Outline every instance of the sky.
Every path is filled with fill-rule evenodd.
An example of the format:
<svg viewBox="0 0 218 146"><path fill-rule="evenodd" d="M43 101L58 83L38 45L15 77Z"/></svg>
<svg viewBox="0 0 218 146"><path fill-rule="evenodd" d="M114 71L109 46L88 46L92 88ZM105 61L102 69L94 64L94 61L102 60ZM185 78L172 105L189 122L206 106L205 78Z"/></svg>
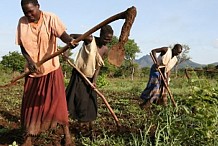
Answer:
<svg viewBox="0 0 218 146"><path fill-rule="evenodd" d="M152 49L162 47L169 46L178 43L190 46L189 55L192 61L202 64L208 64L218 62L218 0L100 0L38 0L40 4L40 10L55 13L60 18L67 28L67 33L80 33L82 34L106 19L116 14L124 11L130 7L135 6L137 10L137 15L130 32L129 39L133 39L138 46L141 52L135 55L137 59L145 55L149 54ZM0 57L8 54L13 51L20 51L20 47L15 44L16 27L19 19L23 14L20 4L20 0L1 0L0 9ZM113 27L115 36L119 37L121 29L125 20L120 19L109 24ZM58 41L59 46L65 46L62 42ZM99 30L92 35L99 36ZM75 52L79 49L76 47Z"/></svg>

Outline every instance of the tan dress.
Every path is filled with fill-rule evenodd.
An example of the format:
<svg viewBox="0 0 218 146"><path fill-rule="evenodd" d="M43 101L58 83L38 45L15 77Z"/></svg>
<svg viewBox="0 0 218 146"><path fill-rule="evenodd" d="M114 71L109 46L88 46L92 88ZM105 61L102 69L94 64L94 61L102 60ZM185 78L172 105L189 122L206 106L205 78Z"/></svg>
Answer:
<svg viewBox="0 0 218 146"><path fill-rule="evenodd" d="M25 48L26 51L33 60L35 62L37 62L41 60L45 57L52 54L57 51L57 42L56 37L60 37L65 30L66 29L62 22L61 22L57 16L51 13L46 12L42 12L42 14L38 23L39 24L33 25L30 23L28 23L28 21L25 16L21 18L20 17L19 23L17 28L16 43L16 44L21 45ZM59 57L57 56L50 60L49 60L42 65L40 67L41 74L34 75L30 75L37 77L45 75L59 68L60 64L59 61Z"/></svg>
<svg viewBox="0 0 218 146"><path fill-rule="evenodd" d="M63 74L60 65L58 56L44 63L40 68L41 74L32 74L25 78L24 91L22 102L21 113L21 124L26 130L28 134L36 135L45 130L51 127L55 127L59 123L64 125L68 124L68 116L64 84L63 79ZM38 62L46 56L52 54L57 51L57 44L56 37L60 37L65 30L65 27L56 15L51 13L43 12L37 24L29 24L26 17L21 17L18 24L17 30L16 43L19 45L23 45L26 51L33 60L33 61Z"/></svg>

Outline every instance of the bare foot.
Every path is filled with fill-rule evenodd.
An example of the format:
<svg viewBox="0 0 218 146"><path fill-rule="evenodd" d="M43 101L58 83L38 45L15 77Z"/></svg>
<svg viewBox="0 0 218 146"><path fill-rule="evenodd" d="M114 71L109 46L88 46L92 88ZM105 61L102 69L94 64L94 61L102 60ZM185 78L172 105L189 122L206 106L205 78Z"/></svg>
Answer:
<svg viewBox="0 0 218 146"><path fill-rule="evenodd" d="M74 146L74 144L72 143L70 135L66 136L65 137L65 146Z"/></svg>
<svg viewBox="0 0 218 146"><path fill-rule="evenodd" d="M144 102L139 105L142 110L148 110L151 106L151 105L150 101L145 101L147 102Z"/></svg>
<svg viewBox="0 0 218 146"><path fill-rule="evenodd" d="M67 125L63 125L62 127L64 132L65 137L64 141L65 139L65 146L74 146L74 144L72 142L70 133L69 128Z"/></svg>
<svg viewBox="0 0 218 146"><path fill-rule="evenodd" d="M29 136L28 136L25 141L22 145L23 146L31 146L32 144L32 138Z"/></svg>

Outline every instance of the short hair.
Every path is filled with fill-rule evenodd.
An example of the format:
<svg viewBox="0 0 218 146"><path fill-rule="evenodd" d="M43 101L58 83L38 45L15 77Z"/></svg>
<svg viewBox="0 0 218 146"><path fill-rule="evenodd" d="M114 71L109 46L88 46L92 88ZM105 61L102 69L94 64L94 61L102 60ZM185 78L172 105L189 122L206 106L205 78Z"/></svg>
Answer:
<svg viewBox="0 0 218 146"><path fill-rule="evenodd" d="M101 26L100 35L103 34L107 33L112 34L113 34L113 30L111 26L110 25L106 25L102 27Z"/></svg>
<svg viewBox="0 0 218 146"><path fill-rule="evenodd" d="M183 50L181 49L183 48L181 44L176 44L175 43L174 48L179 49Z"/></svg>
<svg viewBox="0 0 218 146"><path fill-rule="evenodd" d="M25 6L23 5L31 3L34 5L39 5L38 0L21 0L21 6Z"/></svg>

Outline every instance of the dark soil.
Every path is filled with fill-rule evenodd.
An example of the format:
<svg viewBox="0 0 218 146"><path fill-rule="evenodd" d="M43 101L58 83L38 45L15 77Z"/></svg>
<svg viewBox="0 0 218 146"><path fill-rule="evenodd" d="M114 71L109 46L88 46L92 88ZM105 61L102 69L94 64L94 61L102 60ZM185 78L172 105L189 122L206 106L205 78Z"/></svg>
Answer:
<svg viewBox="0 0 218 146"><path fill-rule="evenodd" d="M22 145L24 141L25 137L25 134L21 128L20 119L20 105L16 106L11 109L7 109L9 105L6 107L4 102L4 104L0 104L0 146L7 146L15 141L18 145ZM129 127L124 125L120 126L121 127L116 126L116 122L113 119L108 110L106 110L106 112L99 113L98 121L93 124L93 131L91 136L89 136L91 140L95 140L95 138L103 137L104 129L107 129L107 135L109 136L113 135L114 136L122 136L122 135L127 137L131 136L131 133L139 133L139 129L144 128L142 127L137 127L137 128L133 126ZM58 128L54 130L50 130L35 137L33 137L33 145L35 146L64 145L63 136L63 132L60 127L56 127ZM76 146L82 146L81 139L81 134L79 134L78 130L79 128L78 123L74 121L70 121L70 129L72 141L74 141ZM22 94L22 84L9 89L0 89L1 96L8 95L13 96L19 100L21 100ZM123 114L118 117L118 119L131 119L131 114ZM106 108L104 104L101 99L98 99L99 103L99 108L107 109ZM125 110L125 109L123 105L119 106L119 103L118 106L121 108L118 110ZM18 92L15 95L14 92ZM102 127L103 129L102 129L98 127ZM1 99L0 102L2 103ZM130 128L133 127L135 128ZM12 94L13 91L13 95Z"/></svg>
<svg viewBox="0 0 218 146"><path fill-rule="evenodd" d="M16 111L7 111L1 110L0 113L1 118L0 123L0 145L3 146L7 146L15 141L19 144L23 144L25 136L24 132L23 131L20 127L19 116L19 109ZM56 127L58 128L54 131L51 130L40 134L39 136L33 137L33 142L34 146L45 145L63 145L64 143L63 138L64 140L63 133L63 132L60 127ZM107 135L110 136L110 135L119 136L124 135L128 137L128 134L135 133L136 133L140 132L136 129L127 127L128 126L123 126L117 127L115 123L111 123L105 122L102 121L102 127L104 127L104 129L108 129ZM70 128L72 139L75 143L76 145L81 146L81 142L80 138L81 136L78 131L79 127L77 122L71 122L70 124ZM102 136L103 138L103 130L101 129L97 129L97 125L94 124L93 129L92 136L90 136L90 139L94 140L96 136L97 137ZM105 115L108 117L108 114Z"/></svg>

